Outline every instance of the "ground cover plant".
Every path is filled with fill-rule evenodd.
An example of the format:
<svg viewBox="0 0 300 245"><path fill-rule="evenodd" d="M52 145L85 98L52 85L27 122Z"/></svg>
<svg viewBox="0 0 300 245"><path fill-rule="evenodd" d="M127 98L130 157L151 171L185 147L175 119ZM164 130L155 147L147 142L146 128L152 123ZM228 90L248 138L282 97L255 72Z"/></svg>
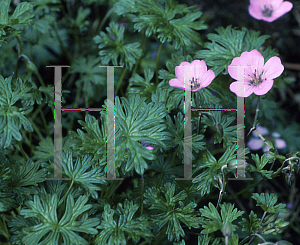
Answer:
<svg viewBox="0 0 300 245"><path fill-rule="evenodd" d="M203 1L199 0L176 1L172 0L26 0L0 0L0 244L37 245L74 245L166 244L232 245L255 244L300 244L299 201L300 135L300 100L299 71L300 1L264 0ZM59 142L60 128L62 126L62 138ZM113 88L114 96L108 97Z"/></svg>

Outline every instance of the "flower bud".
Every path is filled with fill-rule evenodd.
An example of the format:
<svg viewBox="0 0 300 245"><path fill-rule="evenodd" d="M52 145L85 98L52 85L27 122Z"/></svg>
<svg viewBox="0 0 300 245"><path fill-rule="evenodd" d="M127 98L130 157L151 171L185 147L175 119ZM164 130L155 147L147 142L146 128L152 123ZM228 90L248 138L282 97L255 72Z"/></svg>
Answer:
<svg viewBox="0 0 300 245"><path fill-rule="evenodd" d="M224 237L230 237L232 233L232 226L231 222L228 222L228 221L223 225L222 232Z"/></svg>
<svg viewBox="0 0 300 245"><path fill-rule="evenodd" d="M221 124L217 123L214 125L214 127L218 136L223 137L223 128Z"/></svg>
<svg viewBox="0 0 300 245"><path fill-rule="evenodd" d="M277 242L276 241L275 245L291 245L293 244L289 242L284 240L282 240Z"/></svg>

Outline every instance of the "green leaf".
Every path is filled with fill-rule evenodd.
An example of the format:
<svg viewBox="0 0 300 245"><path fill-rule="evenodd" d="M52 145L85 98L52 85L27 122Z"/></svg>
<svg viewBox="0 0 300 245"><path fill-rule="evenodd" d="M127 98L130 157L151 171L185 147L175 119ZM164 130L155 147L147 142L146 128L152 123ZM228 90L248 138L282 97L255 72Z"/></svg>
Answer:
<svg viewBox="0 0 300 245"><path fill-rule="evenodd" d="M6 25L8 20L8 13L11 0L1 0L0 3L0 25Z"/></svg>
<svg viewBox="0 0 300 245"><path fill-rule="evenodd" d="M261 173L261 174L269 179L272 179L272 174L274 173L273 171L263 170L263 169L266 165L267 164L272 162L273 160L272 156L269 155L265 153L261 156L261 160L258 154L254 155L255 154L251 154L253 160L255 161L256 165L256 169L250 170L253 172L257 172Z"/></svg>
<svg viewBox="0 0 300 245"><path fill-rule="evenodd" d="M22 100L30 97L30 89L27 84L22 82L22 81L19 77L15 83L15 87L13 90L11 84L12 80L12 76L5 79L0 75L0 137L0 144L4 149L10 146L11 144L12 137L19 141L23 140L20 131L22 125L26 131L33 132L33 128L31 122L24 116L32 111L34 107L30 106L21 108L13 105L19 100Z"/></svg>
<svg viewBox="0 0 300 245"><path fill-rule="evenodd" d="M29 11L33 9L34 4L25 2L23 2L18 4L12 15L9 19L9 23L12 24L24 24L28 22L33 16L34 18L34 14L30 14Z"/></svg>
<svg viewBox="0 0 300 245"><path fill-rule="evenodd" d="M179 241L180 237L184 237L185 235L184 231L180 223L183 223L191 229L191 227L198 228L201 218L197 216L194 210L197 204L193 202L185 203L185 200L188 195L185 191L182 191L175 196L175 185L168 182L164 184L164 186L160 188L160 190L154 187L147 189L144 195L145 199L144 204L150 205L150 210L158 210L151 216L153 220L157 223L159 231L165 225L168 227L166 232L169 241ZM163 195L162 197L161 192Z"/></svg>
<svg viewBox="0 0 300 245"><path fill-rule="evenodd" d="M285 207L286 207L286 204L282 204L282 203L275 206L276 203L278 198L277 194L271 193L272 194L266 193L257 194L259 193L253 193L252 196L253 199L257 201L257 206L260 206L265 212L272 213L286 213L288 212Z"/></svg>
<svg viewBox="0 0 300 245"><path fill-rule="evenodd" d="M120 166L123 161L124 163L124 155L128 153L128 159L125 166L124 171L128 172L134 169L138 174L143 174L144 170L148 168L148 166L145 159L151 160L155 160L155 154L143 146L141 142L159 146L164 148L166 147L164 141L170 138L170 134L164 130L167 128L163 118L167 115L166 110L162 103L157 103L151 102L148 104L144 102L146 98L142 98L137 94L128 99L122 97L121 99L123 103L125 114L124 112L119 97L116 97L115 110L116 133L115 140L116 145L115 162L116 166Z"/></svg>
<svg viewBox="0 0 300 245"><path fill-rule="evenodd" d="M227 223L231 223L244 213L244 211L238 211L236 207L234 210L234 204L228 203L226 203L220 204L221 210L221 217L214 205L210 202L208 206L210 207L205 206L205 207L200 209L201 216L208 218L210 220L204 220L205 224L201 227L205 228L201 231L201 234L207 234L218 230L222 230L224 224ZM232 225L232 232L234 232L237 227L236 225Z"/></svg>
<svg viewBox="0 0 300 245"><path fill-rule="evenodd" d="M100 229L100 233L96 237L94 241L96 245L103 245L110 244L115 245L124 244L124 245L128 244L128 241L132 239L136 244L142 236L145 239L150 242L149 238L153 236L150 229L154 226L148 221L148 219L142 216L138 218L134 218L135 214L139 207L139 205L135 204L131 201L126 200L123 207L122 203L118 203L116 211L110 207L110 205L106 204L102 213L101 224L96 229Z"/></svg>
<svg viewBox="0 0 300 245"><path fill-rule="evenodd" d="M203 49L196 52L195 58L204 59L207 65L213 67L213 70L216 76L221 73L226 74L228 73L227 68L235 57L239 57L242 53L246 51L250 52L254 49L259 50L265 41L270 36L266 35L259 36L261 32L256 32L243 27L242 30L237 30L233 29L230 25L225 28L221 27L216 28L216 32L219 34L211 33L206 36L211 42L205 44L206 51ZM273 56L278 55L275 50L274 50L269 49L261 54L264 55L265 63L271 54Z"/></svg>
<svg viewBox="0 0 300 245"><path fill-rule="evenodd" d="M259 218L257 218L257 215L251 210L250 214L249 215L249 222L247 219L243 218L242 217L242 221L238 223L241 224L243 226L242 230L244 231L248 231L249 235L253 233L256 233L260 228L261 230L261 222Z"/></svg>
<svg viewBox="0 0 300 245"><path fill-rule="evenodd" d="M28 222L21 218L13 219L9 225L13 227L16 222L22 220L23 225L19 225L17 234L23 233L22 245L34 245L43 244L47 245L60 244L63 242L68 245L72 243L77 244L88 245L89 243L82 237L76 234L80 232L90 234L97 234L98 232L94 227L99 224L99 218L89 218L86 212L88 210L93 206L90 204L86 204L88 200L88 196L80 196L74 204L74 197L70 194L68 194L64 214L60 220L58 220L57 210L58 202L57 194L49 194L45 195L34 195L34 199L26 202L27 207L23 207L20 213Z"/></svg>
<svg viewBox="0 0 300 245"><path fill-rule="evenodd" d="M105 32L100 32L100 35L95 36L94 39L95 43L99 43L98 49L103 49L99 53L101 60L101 65L108 65L111 60L114 66L124 66L128 69L131 70L133 66L142 55L142 51L140 48L140 43L136 42L127 44L124 44L124 35L125 27L123 26L119 27L116 22L110 22L109 27L105 28L109 34L103 33Z"/></svg>
<svg viewBox="0 0 300 245"><path fill-rule="evenodd" d="M147 37L154 35L157 37L160 43L171 42L175 43L175 50L177 50L181 47L192 47L192 41L200 45L201 41L200 34L194 30L202 30L207 28L207 27L202 20L195 21L202 16L202 12L198 10L194 11L192 10L196 10L195 6L188 7L184 4L178 4L172 0L165 1L165 8L159 2L152 0L143 0L135 2L135 7L131 12L138 13L137 17L132 20L135 22L134 29L140 31L145 28L145 34Z"/></svg>
<svg viewBox="0 0 300 245"><path fill-rule="evenodd" d="M94 184L104 184L107 182L99 179L105 178L105 173L101 171L97 166L93 166L90 171L86 171L95 163L91 161L93 156L84 155L79 158L78 156L74 165L73 160L72 151L68 150L65 154L63 151L62 160L62 166L67 177L71 179L74 183L78 184L86 190L88 194L91 194L93 198L98 199L98 193L96 192L101 190L101 188Z"/></svg>

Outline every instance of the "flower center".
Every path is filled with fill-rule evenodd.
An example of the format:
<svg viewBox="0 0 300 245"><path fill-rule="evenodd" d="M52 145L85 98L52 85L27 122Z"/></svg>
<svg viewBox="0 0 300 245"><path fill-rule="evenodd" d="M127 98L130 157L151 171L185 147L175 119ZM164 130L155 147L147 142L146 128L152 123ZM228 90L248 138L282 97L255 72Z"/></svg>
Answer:
<svg viewBox="0 0 300 245"><path fill-rule="evenodd" d="M271 4L270 7L267 7L265 4L264 6L264 11L263 9L262 14L266 17L271 17L273 12L273 8Z"/></svg>
<svg viewBox="0 0 300 245"><path fill-rule="evenodd" d="M200 81L198 81L198 78L194 78L194 76L191 81L189 82L191 82L191 86L192 90L195 90L199 88L200 86Z"/></svg>
<svg viewBox="0 0 300 245"><path fill-rule="evenodd" d="M250 84L248 85L256 86L260 85L265 79L266 81L266 77L264 80L262 77L264 71L262 70L261 74L258 75L257 72L256 68L254 73L251 77L249 81ZM250 76L249 74L248 76Z"/></svg>

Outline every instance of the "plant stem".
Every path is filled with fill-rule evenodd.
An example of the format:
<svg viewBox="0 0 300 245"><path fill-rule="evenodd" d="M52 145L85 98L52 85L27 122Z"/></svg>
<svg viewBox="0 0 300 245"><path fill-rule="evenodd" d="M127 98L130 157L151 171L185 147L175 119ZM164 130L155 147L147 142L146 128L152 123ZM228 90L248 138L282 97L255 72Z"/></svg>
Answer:
<svg viewBox="0 0 300 245"><path fill-rule="evenodd" d="M254 129L255 131L257 124L256 126L259 109L260 101L260 96L258 96L257 104L255 117L254 120L253 125L248 134L247 133L247 137Z"/></svg>
<svg viewBox="0 0 300 245"><path fill-rule="evenodd" d="M111 8L106 14L104 18L102 20L99 26L96 30L95 33L98 33L103 27L106 21L110 16L113 12L114 10L114 8Z"/></svg>
<svg viewBox="0 0 300 245"><path fill-rule="evenodd" d="M107 197L108 200L111 196L122 183L124 181L122 180L120 181L119 181L118 185L112 190L114 191L111 191Z"/></svg>
<svg viewBox="0 0 300 245"><path fill-rule="evenodd" d="M25 152L22 146L22 144L19 140L18 143L18 145L23 156L26 160L26 162L29 158L27 154Z"/></svg>
<svg viewBox="0 0 300 245"><path fill-rule="evenodd" d="M42 118L43 123L47 134L50 138L51 136L50 131L49 131L47 123L45 117L41 108L42 107L38 107L38 109Z"/></svg>
<svg viewBox="0 0 300 245"><path fill-rule="evenodd" d="M265 143L266 143L269 148L272 148L270 144L266 142L265 138L256 130L258 129L254 129L258 135L264 142Z"/></svg>
<svg viewBox="0 0 300 245"><path fill-rule="evenodd" d="M4 214L2 212L1 216L3 223L4 232L2 233L6 238L8 241L10 237L10 235L6 225L5 218Z"/></svg>
<svg viewBox="0 0 300 245"><path fill-rule="evenodd" d="M127 68L125 68L122 73L119 80L115 93L116 96L120 88L125 75L127 70ZM124 94L122 90L123 96Z"/></svg>
<svg viewBox="0 0 300 245"><path fill-rule="evenodd" d="M144 179L142 174L141 176L141 205L140 203L141 207L140 212L140 216L142 216L143 212L143 199L144 185Z"/></svg>
<svg viewBox="0 0 300 245"><path fill-rule="evenodd" d="M72 186L73 186L74 182L73 179L71 183L71 184L68 189L66 193L62 199L61 199L60 203L64 202L65 198L67 198L67 194L68 195L70 191Z"/></svg>
<svg viewBox="0 0 300 245"><path fill-rule="evenodd" d="M157 86L159 81L158 78L158 72L159 60L163 44L161 43L160 43L157 56L156 61L156 86Z"/></svg>

